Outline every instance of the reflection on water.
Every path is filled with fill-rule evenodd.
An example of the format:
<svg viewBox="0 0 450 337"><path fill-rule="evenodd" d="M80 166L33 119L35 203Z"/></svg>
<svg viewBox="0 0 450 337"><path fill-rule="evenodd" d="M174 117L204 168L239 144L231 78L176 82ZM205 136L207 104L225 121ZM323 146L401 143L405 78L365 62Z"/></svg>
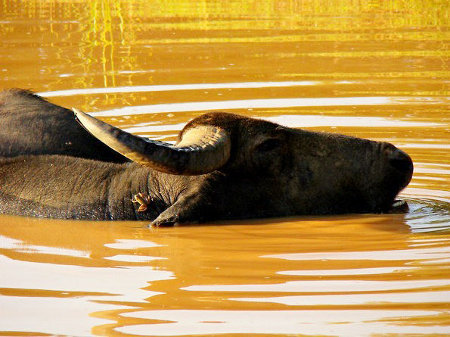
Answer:
<svg viewBox="0 0 450 337"><path fill-rule="evenodd" d="M41 334L122 336L149 335L170 336L219 334L361 336L388 335L448 335L449 327L450 277L450 186L448 90L448 1L294 1L146 1L103 0L33 1L7 0L0 3L0 87L30 87L55 102L84 109L131 132L170 142L188 120L208 110L224 110L270 120L289 126L345 134L392 142L412 155L416 167L411 184L399 197L408 201L410 211L406 214L362 215L259 220L179 228L146 229L146 223L65 221L0 216L0 335L36 335Z"/></svg>

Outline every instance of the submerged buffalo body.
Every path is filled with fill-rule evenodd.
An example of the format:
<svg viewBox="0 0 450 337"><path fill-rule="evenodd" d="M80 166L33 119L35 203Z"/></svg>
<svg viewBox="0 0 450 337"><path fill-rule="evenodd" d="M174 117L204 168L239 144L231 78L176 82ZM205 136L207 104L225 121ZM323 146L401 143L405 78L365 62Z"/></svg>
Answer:
<svg viewBox="0 0 450 337"><path fill-rule="evenodd" d="M76 110L77 123L71 111L55 105L27 91L15 89L0 93L0 213L74 219L113 220L151 220L154 226L204 222L218 220L290 216L294 215L386 212L390 209L398 192L408 184L412 175L413 166L409 156L389 143L377 142L340 135L292 129L269 122L226 113L210 113L200 116L189 122L181 132L177 143L173 145L132 135Z"/></svg>

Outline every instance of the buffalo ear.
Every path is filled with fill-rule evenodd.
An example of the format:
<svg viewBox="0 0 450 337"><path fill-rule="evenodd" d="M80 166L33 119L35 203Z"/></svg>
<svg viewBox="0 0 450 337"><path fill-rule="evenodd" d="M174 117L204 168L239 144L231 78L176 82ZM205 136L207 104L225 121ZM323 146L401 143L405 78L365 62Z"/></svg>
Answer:
<svg viewBox="0 0 450 337"><path fill-rule="evenodd" d="M221 217L221 210L216 199L223 199L223 194L219 190L210 188L211 184L209 179L214 179L209 176L199 184L193 184L188 190L184 191L175 203L162 212L150 225L152 227L162 227L201 223L209 220Z"/></svg>
<svg viewBox="0 0 450 337"><path fill-rule="evenodd" d="M165 212L163 212L152 222L150 223L149 227L175 227L180 225L178 216L173 214L169 215L164 215Z"/></svg>
<svg viewBox="0 0 450 337"><path fill-rule="evenodd" d="M194 224L200 221L202 205L201 199L197 196L192 196L190 197L182 197L171 206L161 213L149 226L152 227L170 227L188 224Z"/></svg>

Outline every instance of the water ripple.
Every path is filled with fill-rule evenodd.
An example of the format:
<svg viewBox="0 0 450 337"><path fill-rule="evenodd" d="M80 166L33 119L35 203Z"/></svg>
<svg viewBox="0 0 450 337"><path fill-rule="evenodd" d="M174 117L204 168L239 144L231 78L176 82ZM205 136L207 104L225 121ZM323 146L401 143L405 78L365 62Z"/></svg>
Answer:
<svg viewBox="0 0 450 337"><path fill-rule="evenodd" d="M408 318L427 318L431 319L439 315L439 311L426 310L289 310L146 310L124 313L120 316L140 319L139 324L116 327L115 331L128 334L144 336L150 333L160 336L205 335L230 334L243 335L266 334L281 334L306 335L358 336L363 337L373 336L375 330L378 334L407 333L421 334L426 333L447 333L449 328L444 326L408 325L399 325L396 321ZM355 322L355 317L359 318L361 322ZM153 323L159 321L157 325Z"/></svg>
<svg viewBox="0 0 450 337"><path fill-rule="evenodd" d="M318 280L288 281L284 283L271 284L217 285L195 285L182 288L182 290L193 291L199 291L242 292L268 292L319 293L332 293L337 292L349 294L357 292L397 291L402 290L410 290L431 287L444 287L450 285L450 279L444 279L440 280L433 280L387 281L352 280L350 283L348 280ZM327 302L330 303L338 303L336 302Z"/></svg>
<svg viewBox="0 0 450 337"><path fill-rule="evenodd" d="M162 85L123 86L119 87L96 88L74 89L53 91L40 93L38 94L44 97L56 97L65 96L84 95L101 94L124 93L151 92L170 91L193 90L220 89L238 89L261 88L288 87L317 85L323 82L315 81L279 81L277 82L243 82L221 83L205 83ZM346 84L350 82L336 82L336 84Z"/></svg>
<svg viewBox="0 0 450 337"><path fill-rule="evenodd" d="M411 228L412 232L428 232L450 230L450 203L444 201L425 199L413 199L408 202L410 212L406 215L405 219L407 223ZM438 192L442 194L442 190Z"/></svg>
<svg viewBox="0 0 450 337"><path fill-rule="evenodd" d="M339 260L337 261L345 260L360 261L364 260L377 261L428 261L433 260L433 261L448 257L450 250L450 246L446 249L441 247L435 248L410 249L404 250L387 250L363 251L341 252L320 252L284 254L270 255L262 256L268 258L273 258L285 260L301 261L321 260L319 261Z"/></svg>

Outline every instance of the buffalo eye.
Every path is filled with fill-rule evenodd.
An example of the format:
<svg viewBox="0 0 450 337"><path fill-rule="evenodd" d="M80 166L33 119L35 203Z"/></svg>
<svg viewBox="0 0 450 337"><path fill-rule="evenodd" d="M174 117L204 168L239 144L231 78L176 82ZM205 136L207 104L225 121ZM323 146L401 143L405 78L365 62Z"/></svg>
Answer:
<svg viewBox="0 0 450 337"><path fill-rule="evenodd" d="M272 151L282 146L282 142L280 139L274 138L270 138L263 141L263 142L257 145L256 150L261 152L265 152Z"/></svg>

